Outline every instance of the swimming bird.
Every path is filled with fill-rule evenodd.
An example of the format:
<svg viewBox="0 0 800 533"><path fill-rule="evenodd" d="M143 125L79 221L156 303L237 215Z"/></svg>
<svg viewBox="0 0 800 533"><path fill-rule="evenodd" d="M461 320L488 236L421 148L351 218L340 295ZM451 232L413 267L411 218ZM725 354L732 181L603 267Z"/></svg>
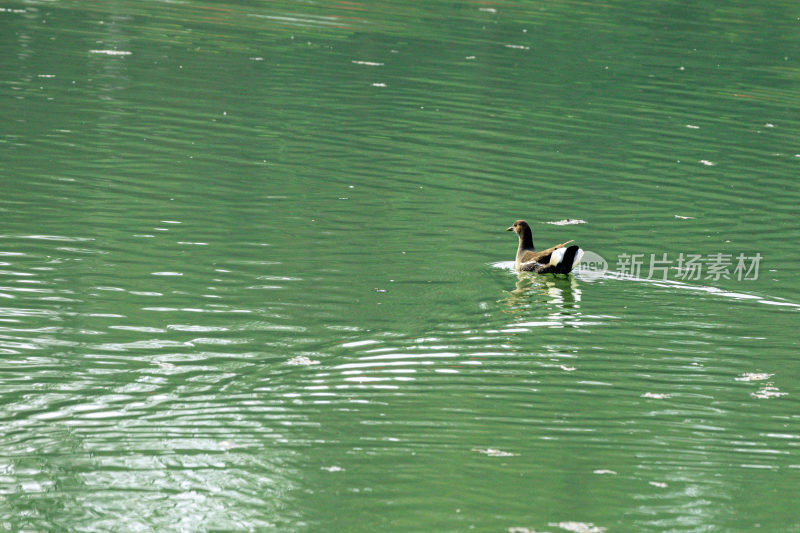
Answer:
<svg viewBox="0 0 800 533"><path fill-rule="evenodd" d="M517 220L506 230L516 232L519 238L519 243L515 263L515 271L530 271L538 273L568 273L579 263L584 251L576 245L566 247L572 240L557 245L542 251L536 251L533 244L531 228L525 220Z"/></svg>

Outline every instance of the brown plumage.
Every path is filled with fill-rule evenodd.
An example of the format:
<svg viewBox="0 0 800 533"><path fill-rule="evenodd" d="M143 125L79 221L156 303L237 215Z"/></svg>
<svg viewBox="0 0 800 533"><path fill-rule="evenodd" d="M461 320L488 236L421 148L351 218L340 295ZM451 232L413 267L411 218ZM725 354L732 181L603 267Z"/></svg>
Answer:
<svg viewBox="0 0 800 533"><path fill-rule="evenodd" d="M530 271L538 273L569 273L578 262L583 252L576 244L553 256L553 252L564 247L573 241L571 240L541 251L536 251L533 244L531 228L525 220L518 220L506 230L516 232L519 238L519 243L514 267L518 271Z"/></svg>

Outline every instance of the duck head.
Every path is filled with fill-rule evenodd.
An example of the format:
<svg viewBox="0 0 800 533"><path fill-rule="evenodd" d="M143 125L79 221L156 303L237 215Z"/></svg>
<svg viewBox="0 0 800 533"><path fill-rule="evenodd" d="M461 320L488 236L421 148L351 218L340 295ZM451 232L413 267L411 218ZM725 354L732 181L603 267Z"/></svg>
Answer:
<svg viewBox="0 0 800 533"><path fill-rule="evenodd" d="M530 227L526 221L522 220L517 220L511 226L506 229L506 231L515 231L518 235L523 233L526 227L530 232Z"/></svg>
<svg viewBox="0 0 800 533"><path fill-rule="evenodd" d="M533 249L532 236L532 232L528 223L523 220L517 220L511 226L507 228L507 231L515 231L519 237L521 246L526 249Z"/></svg>

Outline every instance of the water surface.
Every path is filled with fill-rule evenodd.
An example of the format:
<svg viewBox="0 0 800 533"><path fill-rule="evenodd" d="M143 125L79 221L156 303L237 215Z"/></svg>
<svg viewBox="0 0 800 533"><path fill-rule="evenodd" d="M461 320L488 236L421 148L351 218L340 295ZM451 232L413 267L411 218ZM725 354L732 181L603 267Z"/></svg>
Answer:
<svg viewBox="0 0 800 533"><path fill-rule="evenodd" d="M790 2L640 3L366 2L31 2L0 5L0 98L0 524L6 530L557 531L799 531L800 364L796 357L800 285L796 273L800 105L797 6ZM517 243L504 229L518 217L531 222L537 247L572 239L610 262L605 276L518 276L506 268ZM684 279L618 275L620 255L680 255L762 254L758 279Z"/></svg>

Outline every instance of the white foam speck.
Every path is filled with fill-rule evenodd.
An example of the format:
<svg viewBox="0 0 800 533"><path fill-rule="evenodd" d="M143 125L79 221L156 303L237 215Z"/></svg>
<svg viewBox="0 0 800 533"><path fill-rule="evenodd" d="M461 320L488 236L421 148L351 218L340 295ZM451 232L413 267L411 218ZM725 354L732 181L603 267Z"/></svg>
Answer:
<svg viewBox="0 0 800 533"><path fill-rule="evenodd" d="M531 49L527 46L522 45L506 44L507 45L503 45L507 48L518 49L524 50L528 50Z"/></svg>
<svg viewBox="0 0 800 533"><path fill-rule="evenodd" d="M699 129L700 127L695 125L687 124L686 127L690 129Z"/></svg>
<svg viewBox="0 0 800 533"><path fill-rule="evenodd" d="M374 87L378 87L383 88L387 87L387 84L385 83L373 83L372 86Z"/></svg>
<svg viewBox="0 0 800 533"><path fill-rule="evenodd" d="M473 60L476 59L476 56L466 56L465 59L469 60Z"/></svg>
<svg viewBox="0 0 800 533"><path fill-rule="evenodd" d="M666 393L655 393L647 392L643 394L640 396L644 398L659 399L664 399L671 398L671 395Z"/></svg>
<svg viewBox="0 0 800 533"><path fill-rule="evenodd" d="M516 456L517 454L497 449L492 448L488 448L484 449L473 448L472 451L478 452L487 455L491 457L507 457Z"/></svg>
<svg viewBox="0 0 800 533"><path fill-rule="evenodd" d="M616 471L605 469L597 469L593 471L594 474L603 475L608 474L612 475L616 475L617 473Z"/></svg>
<svg viewBox="0 0 800 533"><path fill-rule="evenodd" d="M695 219L695 217L678 215L676 213L675 218L685 220Z"/></svg>
<svg viewBox="0 0 800 533"><path fill-rule="evenodd" d="M353 60L352 63L354 64L366 66L382 66L385 64L383 63L367 61L361 61Z"/></svg>
<svg viewBox="0 0 800 533"><path fill-rule="evenodd" d="M497 9L488 7L483 7L479 8L479 11L483 12L492 13L497 13Z"/></svg>
<svg viewBox="0 0 800 533"><path fill-rule="evenodd" d="M563 521L565 522L553 523L549 523L550 526L557 527L575 533L603 533L607 530L604 527L596 526L592 523L588 523L572 521Z"/></svg>
<svg viewBox="0 0 800 533"><path fill-rule="evenodd" d="M316 365L320 363L320 361L311 359L305 356L297 356L285 362L288 365L307 366Z"/></svg>
<svg viewBox="0 0 800 533"><path fill-rule="evenodd" d="M706 160L700 160L699 162L704 165L707 166L715 166L716 164L716 163Z"/></svg>
<svg viewBox="0 0 800 533"><path fill-rule="evenodd" d="M665 488L668 486L667 483L654 481L650 481L649 483L652 487L653 486L660 488Z"/></svg>
<svg viewBox="0 0 800 533"><path fill-rule="evenodd" d="M152 275L163 276L181 276L184 274L180 272L176 272L164 271L162 272L153 272Z"/></svg>
<svg viewBox="0 0 800 533"><path fill-rule="evenodd" d="M761 373L747 372L735 378L737 382L738 381L760 381L768 379L774 375L770 373Z"/></svg>
<svg viewBox="0 0 800 533"><path fill-rule="evenodd" d="M576 370L576 368L574 367L569 366L561 364L560 367L562 370L570 372Z"/></svg>
<svg viewBox="0 0 800 533"><path fill-rule="evenodd" d="M583 224L588 223L584 220L580 219L563 219L565 220L554 221L550 221L546 222L547 224L563 226L564 225Z"/></svg>
<svg viewBox="0 0 800 533"><path fill-rule="evenodd" d="M90 50L90 53L95 54L99 54L113 56L127 56L133 53L129 51L115 50Z"/></svg>
<svg viewBox="0 0 800 533"><path fill-rule="evenodd" d="M755 392L751 393L752 397L760 399L767 399L785 396L787 393L780 391L776 386L766 385L761 389Z"/></svg>
<svg viewBox="0 0 800 533"><path fill-rule="evenodd" d="M322 467L321 468L321 469L329 472L340 472L344 470L343 468L339 466L333 465L334 466Z"/></svg>

